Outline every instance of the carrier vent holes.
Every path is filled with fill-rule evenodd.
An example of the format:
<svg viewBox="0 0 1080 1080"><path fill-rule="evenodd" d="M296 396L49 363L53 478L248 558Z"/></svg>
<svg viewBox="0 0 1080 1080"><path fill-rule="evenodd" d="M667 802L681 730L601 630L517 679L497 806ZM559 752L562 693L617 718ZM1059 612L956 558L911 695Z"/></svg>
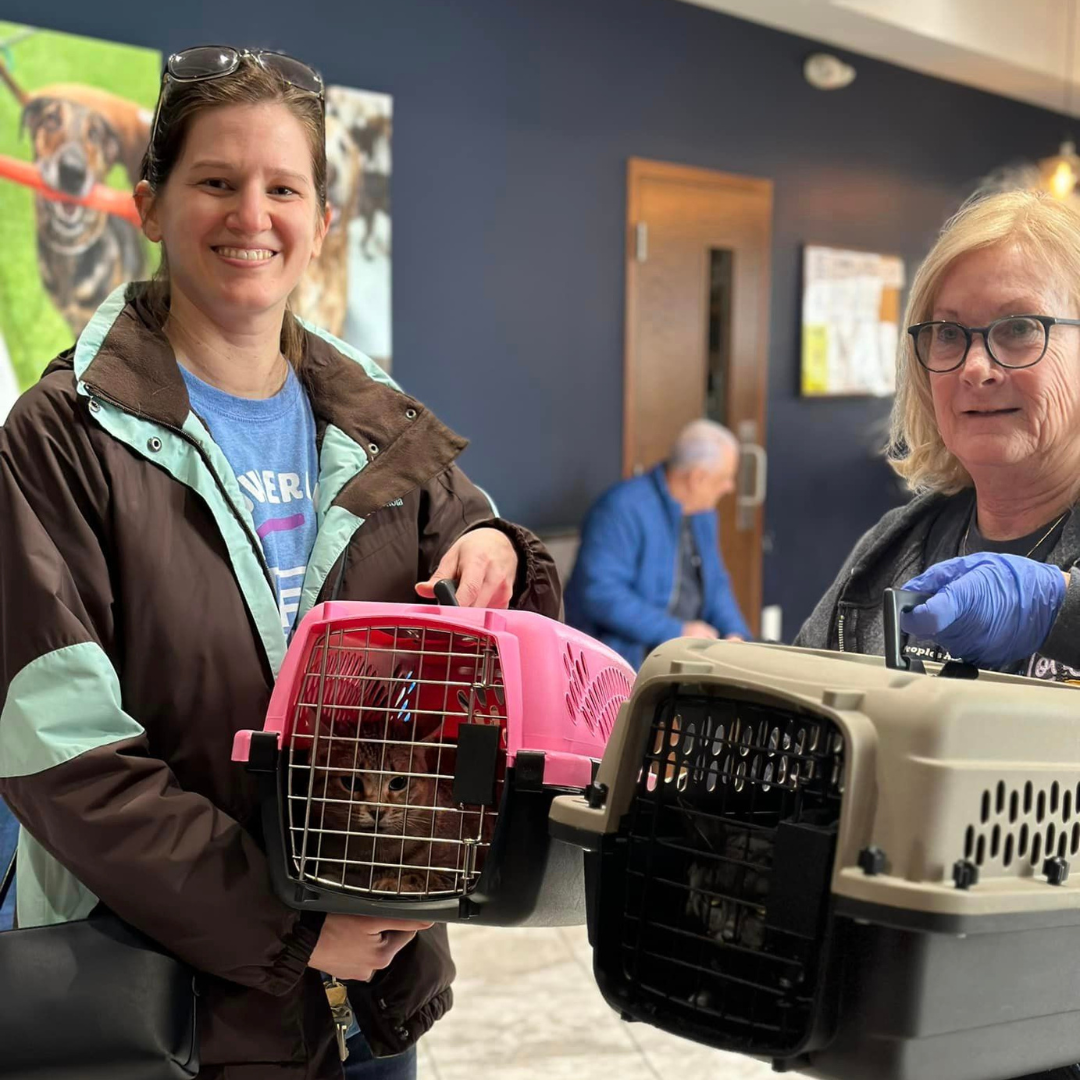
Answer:
<svg viewBox="0 0 1080 1080"><path fill-rule="evenodd" d="M567 643L562 659L569 681L565 699L568 715L574 724L584 722L589 731L606 739L610 737L620 707L630 695L631 681L621 669L613 666L601 668L594 673L590 669L586 656Z"/></svg>
<svg viewBox="0 0 1080 1080"><path fill-rule="evenodd" d="M646 1009L688 1025L705 1026L731 1048L765 1055L798 1045L810 1029L819 987L818 957L828 890L797 900L809 923L798 932L770 917L779 829L791 825L809 826L828 839L823 865L831 871L833 834L843 798L844 738L832 722L816 715L757 702L715 698L678 688L658 704L647 737L635 796L621 826L628 843L625 872L609 886L615 896L626 896L622 910L603 913L621 919L617 961L622 975ZM793 878L783 882L790 896Z"/></svg>
<svg viewBox="0 0 1080 1080"><path fill-rule="evenodd" d="M282 789L286 804L286 836L292 868L298 879L356 895L449 897L466 895L477 885L492 840L506 772L506 709L502 669L495 638L430 627L364 626L327 631L311 648L294 711L294 728L284 744ZM464 724L499 728L490 805L459 803L453 798L460 726Z"/></svg>
<svg viewBox="0 0 1080 1080"><path fill-rule="evenodd" d="M993 787L985 789L980 797L978 820L965 828L963 843L963 857L981 868L1005 871L1015 875L1028 876L1041 872L1042 859L1056 855L1065 858L1080 854L1080 785L1055 781L1050 783L1027 781L1012 788L1002 779Z"/></svg>
<svg viewBox="0 0 1080 1080"><path fill-rule="evenodd" d="M647 761L639 775L644 777L647 791L654 791L659 784L673 784L682 793L690 787L703 785L709 795L730 784L735 792L744 792L749 787L767 794L773 786L791 791L814 779L821 779L839 794L843 791L843 740L839 732L826 734L820 719L807 720L798 724L760 719L761 706L740 703L741 707L728 713L719 709L690 720L675 712L664 727L654 725Z"/></svg>

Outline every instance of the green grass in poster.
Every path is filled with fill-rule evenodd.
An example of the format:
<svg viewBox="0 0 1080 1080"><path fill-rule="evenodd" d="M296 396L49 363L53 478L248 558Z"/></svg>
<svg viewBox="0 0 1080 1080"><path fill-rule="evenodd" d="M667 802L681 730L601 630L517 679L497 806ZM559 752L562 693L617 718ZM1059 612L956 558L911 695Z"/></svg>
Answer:
<svg viewBox="0 0 1080 1080"><path fill-rule="evenodd" d="M42 286L37 263L33 196L30 188L0 179L0 328L22 389L34 383L47 361L72 343L71 330L54 307ZM16 82L27 92L50 84L76 82L99 87L153 109L159 84L161 57L156 51L0 22L0 54ZM19 130L21 109L12 93L0 82L0 153L30 161L32 156L29 135ZM109 185L130 191L130 181L123 167L116 166L108 178Z"/></svg>

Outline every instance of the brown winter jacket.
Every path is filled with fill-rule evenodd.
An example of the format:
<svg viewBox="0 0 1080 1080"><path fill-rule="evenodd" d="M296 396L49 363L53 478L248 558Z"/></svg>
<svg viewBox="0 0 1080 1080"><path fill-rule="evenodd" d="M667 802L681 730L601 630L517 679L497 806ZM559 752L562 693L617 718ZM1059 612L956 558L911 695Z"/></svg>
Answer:
<svg viewBox="0 0 1080 1080"><path fill-rule="evenodd" d="M185 386L166 338L151 328L135 287L112 294L78 340L15 406L0 436L0 792L24 827L20 850L18 912L22 926L84 918L100 901L202 972L200 1014L203 1080L338 1080L341 1075L320 976L306 966L322 920L287 908L270 890L253 781L229 758L234 731L259 727L286 647L277 600L234 475L189 404ZM453 463L466 444L349 347L309 328L301 373L316 415L320 453L319 532L305 578L299 616L336 589L341 599L415 601L414 583L428 577L449 545L472 526L495 526L512 538L521 561L512 604L557 616L561 594L552 561L535 536L495 517L488 499ZM421 933L371 984L350 987L359 1023L378 1054L406 1049L450 1007L453 968L443 927Z"/></svg>

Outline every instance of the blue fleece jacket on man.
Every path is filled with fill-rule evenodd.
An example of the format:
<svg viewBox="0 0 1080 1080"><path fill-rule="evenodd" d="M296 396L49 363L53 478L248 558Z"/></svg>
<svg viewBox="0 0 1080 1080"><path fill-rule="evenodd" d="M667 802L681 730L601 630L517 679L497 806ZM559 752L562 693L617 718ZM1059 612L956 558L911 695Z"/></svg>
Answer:
<svg viewBox="0 0 1080 1080"><path fill-rule="evenodd" d="M586 517L576 564L564 595L567 622L608 644L637 668L651 647L682 634L682 621L669 613L677 594L683 510L668 489L663 465L617 485L602 495ZM729 576L721 559L716 512L710 511L690 516L693 537L701 563L703 607L700 617L724 635L735 633L747 638L751 635L731 590Z"/></svg>

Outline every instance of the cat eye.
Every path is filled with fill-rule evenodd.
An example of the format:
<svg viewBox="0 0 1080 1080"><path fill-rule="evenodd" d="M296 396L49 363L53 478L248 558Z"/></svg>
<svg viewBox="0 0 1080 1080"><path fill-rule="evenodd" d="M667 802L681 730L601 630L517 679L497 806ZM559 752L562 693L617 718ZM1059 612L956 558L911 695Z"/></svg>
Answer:
<svg viewBox="0 0 1080 1080"><path fill-rule="evenodd" d="M356 794L356 784L360 782L358 778L353 776L339 776L335 778L338 785L348 793L354 795Z"/></svg>
<svg viewBox="0 0 1080 1080"><path fill-rule="evenodd" d="M405 776L395 776L388 782L388 790L395 793L403 791L408 785L408 778Z"/></svg>

